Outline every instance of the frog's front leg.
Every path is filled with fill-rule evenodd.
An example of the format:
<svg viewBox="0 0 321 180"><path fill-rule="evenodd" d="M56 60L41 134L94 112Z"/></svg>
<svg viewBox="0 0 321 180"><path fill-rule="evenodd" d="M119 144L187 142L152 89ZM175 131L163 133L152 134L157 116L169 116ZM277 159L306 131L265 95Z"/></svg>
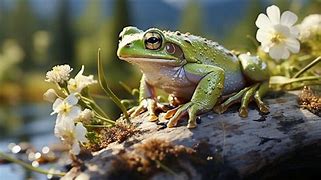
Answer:
<svg viewBox="0 0 321 180"><path fill-rule="evenodd" d="M142 113L143 112L147 111L149 115L149 120L151 121L155 121L159 118L158 117L155 113L157 109L161 109L164 110L165 108L165 106L157 102L156 98L155 89L155 88L147 83L145 79L145 75L143 75L140 82L139 95L139 100L140 104L138 106L134 107L127 112L130 114L130 117L135 117Z"/></svg>
<svg viewBox="0 0 321 180"><path fill-rule="evenodd" d="M167 125L168 127L172 127L176 126L180 118L187 113L189 117L188 124L188 128L196 128L196 118L197 114L201 112L205 112L211 110L217 101L220 96L221 96L224 85L224 70L219 67L209 65L197 64L188 64L184 66L184 70L188 73L203 77L199 82L196 88L190 101L187 103L179 107L173 117L172 116Z"/></svg>

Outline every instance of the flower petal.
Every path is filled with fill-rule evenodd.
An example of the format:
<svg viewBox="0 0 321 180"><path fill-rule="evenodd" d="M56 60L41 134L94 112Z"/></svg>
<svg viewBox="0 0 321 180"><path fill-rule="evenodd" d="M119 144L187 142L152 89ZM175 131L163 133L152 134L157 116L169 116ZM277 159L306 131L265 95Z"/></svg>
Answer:
<svg viewBox="0 0 321 180"><path fill-rule="evenodd" d="M271 23L269 19L265 14L261 13L261 15L260 13L255 23L258 28L264 28L262 29L269 28L271 25Z"/></svg>
<svg viewBox="0 0 321 180"><path fill-rule="evenodd" d="M78 141L83 142L88 142L88 139L86 138L87 130L83 125L82 123L77 123L76 127L75 128L75 136Z"/></svg>
<svg viewBox="0 0 321 180"><path fill-rule="evenodd" d="M265 30L261 29L258 29L257 33L256 34L256 38L260 43L261 41L261 43L265 41L269 41L270 39L270 35L271 37L270 33Z"/></svg>
<svg viewBox="0 0 321 180"><path fill-rule="evenodd" d="M265 41L261 43L261 47L263 51L267 53L267 51L268 53L270 48L273 44L273 43L269 41Z"/></svg>
<svg viewBox="0 0 321 180"><path fill-rule="evenodd" d="M58 98L57 98L53 104L52 108L54 111L50 114L52 115L59 112L58 108L63 101L62 99Z"/></svg>
<svg viewBox="0 0 321 180"><path fill-rule="evenodd" d="M72 105L76 105L78 102L78 98L74 95L76 94L70 94L65 100L68 104Z"/></svg>
<svg viewBox="0 0 321 180"><path fill-rule="evenodd" d="M70 153L75 154L73 155L78 155L80 152L80 146L77 140L75 139L72 145L72 147L70 151Z"/></svg>
<svg viewBox="0 0 321 180"><path fill-rule="evenodd" d="M294 38L298 38L300 30L298 25L291 27L290 30L291 34Z"/></svg>
<svg viewBox="0 0 321 180"><path fill-rule="evenodd" d="M81 69L77 74L75 77L76 80L77 78L77 77L82 75L84 71L84 65L82 65Z"/></svg>
<svg viewBox="0 0 321 180"><path fill-rule="evenodd" d="M271 6L269 6L266 11L267 11L267 14L272 24L276 24L280 23L280 10L277 6L273 5Z"/></svg>
<svg viewBox="0 0 321 180"><path fill-rule="evenodd" d="M274 25L275 32L279 33L286 37L289 37L291 35L290 30L290 28L286 26L281 24L276 24L278 25Z"/></svg>
<svg viewBox="0 0 321 180"><path fill-rule="evenodd" d="M283 54L281 58L282 59L288 59L290 55L290 53L288 49L285 49L283 52Z"/></svg>
<svg viewBox="0 0 321 180"><path fill-rule="evenodd" d="M292 12L288 11L286 11L282 13L281 18L281 24L285 25L289 27L295 24L295 23L298 19L297 15Z"/></svg>
<svg viewBox="0 0 321 180"><path fill-rule="evenodd" d="M300 49L300 45L299 41L293 38L289 38L285 40L286 45L289 50L293 53L298 53Z"/></svg>
<svg viewBox="0 0 321 180"><path fill-rule="evenodd" d="M81 108L78 106L72 106L70 111L66 117L67 118L73 120L74 120L79 117L79 116L81 112Z"/></svg>
<svg viewBox="0 0 321 180"><path fill-rule="evenodd" d="M71 133L69 132L73 132L75 127L74 122L72 120L68 119L61 119L58 121L56 121L55 127L54 131L56 136L59 137L64 137L62 136L66 137L70 136ZM70 137L68 138L72 138L74 137Z"/></svg>
<svg viewBox="0 0 321 180"><path fill-rule="evenodd" d="M286 57L288 51L285 47L284 45L278 45L271 47L269 50L269 54L272 58L276 60L288 58L289 57Z"/></svg>

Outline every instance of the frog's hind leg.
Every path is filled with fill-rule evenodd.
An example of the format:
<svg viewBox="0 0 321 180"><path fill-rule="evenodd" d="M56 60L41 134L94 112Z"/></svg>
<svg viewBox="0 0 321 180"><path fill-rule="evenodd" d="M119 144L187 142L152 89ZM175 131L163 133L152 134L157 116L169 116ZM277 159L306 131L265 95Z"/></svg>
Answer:
<svg viewBox="0 0 321 180"><path fill-rule="evenodd" d="M264 113L266 113L264 114L269 113L269 109L267 105L266 106L264 102L263 102L261 98L266 94L269 88L268 86L268 82L266 81L267 82L263 82L259 87L257 91L255 92L254 99L259 108L260 112Z"/></svg>
<svg viewBox="0 0 321 180"><path fill-rule="evenodd" d="M247 87L243 89L236 94L230 97L225 101L221 104L217 105L213 108L214 112L219 113L217 114L221 114L223 113L232 105L236 103L240 102L244 94L244 93L248 91L250 87Z"/></svg>
<svg viewBox="0 0 321 180"><path fill-rule="evenodd" d="M258 57L256 56L252 56L249 54L242 54L238 56L238 57L241 63L244 76L248 79L249 82L254 82L255 84L251 86L251 87L244 95L241 101L241 107L239 111L240 116L243 117L247 117L248 115L248 105L250 101L254 98L254 99L258 106L260 111L264 113L268 113L268 108L263 102L261 99L267 91L268 89L269 72L267 66L267 64Z"/></svg>
<svg viewBox="0 0 321 180"><path fill-rule="evenodd" d="M257 104L261 113L267 113L269 112L268 108L261 99L262 96L267 92L268 88L268 83L266 82L262 82L264 83L256 83L253 85L245 88L240 91L236 94L229 98L224 102L221 104L215 106L213 110L215 112L220 114L225 112L230 106L236 103L241 102L241 106L239 110L239 115L242 117L247 117L248 115L248 105L251 101L253 98Z"/></svg>
<svg viewBox="0 0 321 180"><path fill-rule="evenodd" d="M251 86L250 86L249 90L246 91L243 96L241 102L241 106L239 110L239 115L242 117L247 117L248 115L248 106L249 102L250 102L259 86L259 84L255 84Z"/></svg>

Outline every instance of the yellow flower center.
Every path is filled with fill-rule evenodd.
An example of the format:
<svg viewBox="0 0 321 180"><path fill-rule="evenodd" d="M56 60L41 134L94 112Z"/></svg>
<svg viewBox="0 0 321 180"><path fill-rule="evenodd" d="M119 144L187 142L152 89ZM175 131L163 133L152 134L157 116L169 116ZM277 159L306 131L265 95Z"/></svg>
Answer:
<svg viewBox="0 0 321 180"><path fill-rule="evenodd" d="M63 102L60 107L60 112L62 112L64 114L68 114L71 110L71 108L72 106L65 102Z"/></svg>
<svg viewBox="0 0 321 180"><path fill-rule="evenodd" d="M285 36L283 34L279 33L275 33L275 35L274 33L271 39L271 42L277 44L279 44L285 40Z"/></svg>

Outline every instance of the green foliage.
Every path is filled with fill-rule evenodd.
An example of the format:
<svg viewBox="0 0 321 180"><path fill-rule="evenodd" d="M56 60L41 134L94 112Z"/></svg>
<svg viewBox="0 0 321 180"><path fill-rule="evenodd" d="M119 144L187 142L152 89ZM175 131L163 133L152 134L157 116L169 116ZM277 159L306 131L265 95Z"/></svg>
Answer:
<svg viewBox="0 0 321 180"><path fill-rule="evenodd" d="M243 19L236 24L232 29L231 27L231 32L229 32L227 38L223 41L225 46L229 48L230 49L234 49L240 51L247 52L251 52L255 51L257 47L256 45L251 38L255 38L256 28L255 23L258 14L263 11L260 1L255 0L251 0L250 2L250 6L246 9L246 13ZM253 40L256 41L255 39Z"/></svg>
<svg viewBox="0 0 321 180"><path fill-rule="evenodd" d="M2 20L4 21L1 26L4 26L4 37L7 38L14 39L23 50L25 55L24 56L22 60L22 65L24 69L28 69L32 67L29 64L30 59L32 59L32 47L29 42L32 42L32 38L33 32L37 29L39 24L37 24L36 20L37 20L30 6L30 1L28 0L19 0L16 5L14 9L10 13L10 15L5 15L3 19Z"/></svg>
<svg viewBox="0 0 321 180"><path fill-rule="evenodd" d="M192 0L188 0L188 1L181 15L181 24L180 24L178 29L183 32L189 32L196 35L202 35L203 31L203 22L202 9L198 1Z"/></svg>
<svg viewBox="0 0 321 180"><path fill-rule="evenodd" d="M129 119L129 114L128 116L127 110L123 104L122 104L120 100L113 92L109 87L106 80L104 72L104 70L102 62L100 58L100 48L98 51L98 80L101 87L109 98L111 98L114 102L121 110L123 113L125 117L125 118L129 124L131 123Z"/></svg>
<svg viewBox="0 0 321 180"><path fill-rule="evenodd" d="M73 26L71 17L70 8L70 1L68 0L59 0L58 3L58 11L57 15L53 24L53 31L54 36L53 40L54 52L53 56L56 62L57 63L61 64L66 63L73 65L74 65L75 58L74 57L75 53L74 49L75 43L75 38Z"/></svg>
<svg viewBox="0 0 321 180"><path fill-rule="evenodd" d="M110 42L110 54L105 58L108 60L107 63L106 70L112 74L115 82L122 81L128 82L128 77L132 76L133 72L133 68L132 67L129 63L125 62L119 60L116 54L118 46L119 33L121 32L123 28L131 24L131 21L129 12L128 1L126 0L114 0L113 15L111 21L110 29L109 33L108 38Z"/></svg>

